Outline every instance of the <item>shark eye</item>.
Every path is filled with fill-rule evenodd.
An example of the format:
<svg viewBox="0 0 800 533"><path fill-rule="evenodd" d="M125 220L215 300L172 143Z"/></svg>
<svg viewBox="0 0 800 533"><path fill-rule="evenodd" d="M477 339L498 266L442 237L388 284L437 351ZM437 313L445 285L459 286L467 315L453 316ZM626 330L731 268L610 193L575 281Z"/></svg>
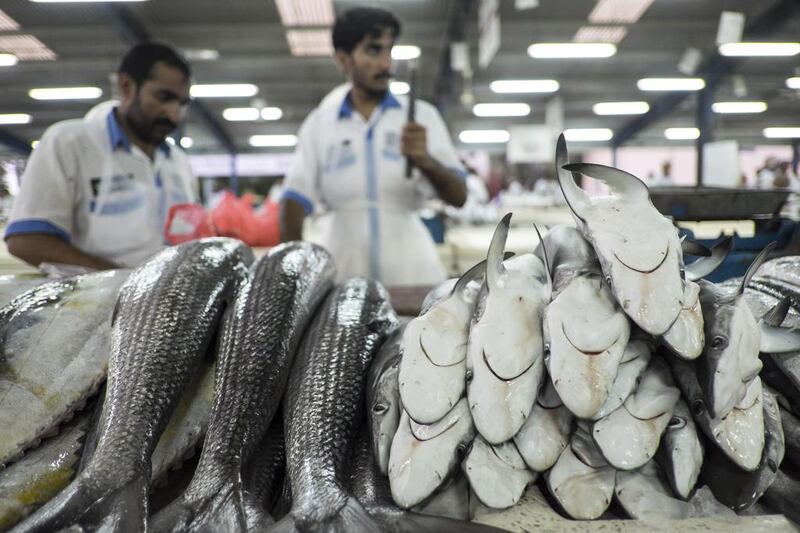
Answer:
<svg viewBox="0 0 800 533"><path fill-rule="evenodd" d="M549 357L551 353L550 344L551 343L545 343L544 346L544 350L543 352L545 357Z"/></svg>
<svg viewBox="0 0 800 533"><path fill-rule="evenodd" d="M610 287L612 286L612 280L611 276L606 276L605 279L606 284Z"/></svg>
<svg viewBox="0 0 800 533"><path fill-rule="evenodd" d="M726 337L719 335L714 337L711 343L711 349L722 349L726 347L728 342Z"/></svg>
<svg viewBox="0 0 800 533"><path fill-rule="evenodd" d="M683 418L678 416L674 416L670 421L668 427L670 429L680 429L686 426L687 421Z"/></svg>
<svg viewBox="0 0 800 533"><path fill-rule="evenodd" d="M457 455L460 460L464 458L469 451L471 447L471 444L463 443L461 443L457 446L456 451Z"/></svg>
<svg viewBox="0 0 800 533"><path fill-rule="evenodd" d="M381 414L387 411L388 410L388 406L384 404L379 403L374 405L372 409L373 413L377 414Z"/></svg>
<svg viewBox="0 0 800 533"><path fill-rule="evenodd" d="M772 459L768 459L767 462L767 464L769 468L772 473L776 473L777 471L777 466L774 460Z"/></svg>
<svg viewBox="0 0 800 533"><path fill-rule="evenodd" d="M470 370L467 370L465 376L466 382L469 383L472 381L473 377L473 372L470 368Z"/></svg>
<svg viewBox="0 0 800 533"><path fill-rule="evenodd" d="M696 399L692 404L693 413L697 416L702 416L705 412L705 406L703 400L699 399Z"/></svg>

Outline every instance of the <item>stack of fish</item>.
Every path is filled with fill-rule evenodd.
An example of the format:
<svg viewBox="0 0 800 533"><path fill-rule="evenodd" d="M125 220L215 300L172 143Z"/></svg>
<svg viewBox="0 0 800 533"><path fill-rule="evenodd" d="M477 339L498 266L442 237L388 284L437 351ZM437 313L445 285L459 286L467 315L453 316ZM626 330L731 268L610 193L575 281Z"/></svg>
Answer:
<svg viewBox="0 0 800 533"><path fill-rule="evenodd" d="M786 446L781 422L793 414L779 408L775 392L761 382L761 352L773 362L776 386L797 407L800 371L785 362L800 349L800 332L781 325L789 309L788 295L800 306L799 270L770 264L772 301L752 295L748 283L765 290L766 280L754 277L770 248L764 250L737 284L717 285L700 279L720 265L732 246L728 238L710 250L680 240L676 227L653 207L643 181L618 169L592 164L569 164L563 136L559 139L556 160L559 181L578 228L559 226L551 229L534 252L503 260L511 213L500 222L488 250L487 260L431 293L421 315L408 322L398 342L396 363L381 362L372 385L380 390L372 404L374 451L399 506L424 511L429 502L451 492L463 476L480 503L491 508L510 508L539 476L557 507L576 520L602 517L614 497L631 518L682 518L749 509L766 491L776 477ZM574 181L580 173L602 180L611 189L608 196L590 198ZM707 489L695 491L705 481L717 499L708 504ZM686 265L683 254L706 256Z"/></svg>

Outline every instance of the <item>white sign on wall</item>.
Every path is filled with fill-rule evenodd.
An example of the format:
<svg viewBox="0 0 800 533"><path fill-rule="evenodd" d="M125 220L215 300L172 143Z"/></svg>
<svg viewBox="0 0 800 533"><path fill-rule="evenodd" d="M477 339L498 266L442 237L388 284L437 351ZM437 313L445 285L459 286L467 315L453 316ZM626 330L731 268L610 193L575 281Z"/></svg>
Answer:
<svg viewBox="0 0 800 533"><path fill-rule="evenodd" d="M508 127L510 137L506 147L508 163L548 163L552 161L555 150L555 140L549 125L520 125Z"/></svg>
<svg viewBox="0 0 800 533"><path fill-rule="evenodd" d="M738 154L738 142L730 140L705 143L703 146L703 186L730 187L737 187L740 177L740 170Z"/></svg>

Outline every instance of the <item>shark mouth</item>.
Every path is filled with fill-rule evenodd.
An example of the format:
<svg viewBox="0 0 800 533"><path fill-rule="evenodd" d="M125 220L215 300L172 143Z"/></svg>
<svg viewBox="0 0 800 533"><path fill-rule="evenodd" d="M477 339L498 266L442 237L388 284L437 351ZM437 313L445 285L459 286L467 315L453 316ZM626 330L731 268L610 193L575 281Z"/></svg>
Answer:
<svg viewBox="0 0 800 533"><path fill-rule="evenodd" d="M658 414L654 416L647 418L641 418L635 415L629 411L627 407L625 407L626 410L631 417L635 419L643 422L647 422L652 421L662 416L666 413L666 411Z"/></svg>
<svg viewBox="0 0 800 533"><path fill-rule="evenodd" d="M498 454L494 446L489 444L490 449L495 457L501 462L511 468L518 471L526 471L528 466L519 467L512 464ZM519 451L513 440L509 441L519 455Z"/></svg>
<svg viewBox="0 0 800 533"><path fill-rule="evenodd" d="M590 357L597 356L607 351L619 341L619 337L616 339L606 347L598 351L589 351L583 350L577 347L571 340L567 334L565 328L563 321L562 323L562 332L564 337L575 350L585 355Z"/></svg>
<svg viewBox="0 0 800 533"><path fill-rule="evenodd" d="M659 263L653 268L649 270L644 270L633 267L627 264L614 252L613 254L619 263L630 270L644 274L650 274L654 272L659 269L670 255L669 245L668 243L665 255Z"/></svg>
<svg viewBox="0 0 800 533"><path fill-rule="evenodd" d="M438 433L432 436L425 438L419 438L414 430L414 426L415 422L409 417L409 428L411 433L415 440L419 442L425 442L437 438L445 433L457 425L461 418L457 417L455 418L449 423Z"/></svg>
<svg viewBox="0 0 800 533"><path fill-rule="evenodd" d="M438 364L433 361L426 350L422 342L421 335L419 339L419 344L420 348L427 359L433 366L441 368L447 368L456 366L460 364L465 361L466 357L456 362L449 364Z"/></svg>
<svg viewBox="0 0 800 533"><path fill-rule="evenodd" d="M535 360L527 367L518 374L514 376L506 378L499 375L494 371L489 363L484 348L483 352L483 360L486 366L492 374L495 377L499 380L508 382L512 381L516 379L524 374L533 367L537 360Z"/></svg>

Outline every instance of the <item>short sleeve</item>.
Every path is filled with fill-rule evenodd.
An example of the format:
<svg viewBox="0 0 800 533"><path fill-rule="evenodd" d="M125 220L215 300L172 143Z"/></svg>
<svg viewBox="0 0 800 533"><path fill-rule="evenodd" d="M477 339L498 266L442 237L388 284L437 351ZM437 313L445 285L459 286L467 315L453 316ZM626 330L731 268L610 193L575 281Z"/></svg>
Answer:
<svg viewBox="0 0 800 533"><path fill-rule="evenodd" d="M38 146L31 155L21 180L19 193L14 199L4 238L19 234L42 233L51 234L69 242L74 230L74 222L73 213L77 202L76 191L76 156L71 147L71 135L59 132L58 126L54 126L43 135Z"/></svg>
<svg viewBox="0 0 800 533"><path fill-rule="evenodd" d="M318 111L314 111L304 121L298 133L298 140L284 184L285 188L281 199L291 199L301 204L307 216L313 212L318 198L317 185L319 169L315 138L315 126Z"/></svg>

